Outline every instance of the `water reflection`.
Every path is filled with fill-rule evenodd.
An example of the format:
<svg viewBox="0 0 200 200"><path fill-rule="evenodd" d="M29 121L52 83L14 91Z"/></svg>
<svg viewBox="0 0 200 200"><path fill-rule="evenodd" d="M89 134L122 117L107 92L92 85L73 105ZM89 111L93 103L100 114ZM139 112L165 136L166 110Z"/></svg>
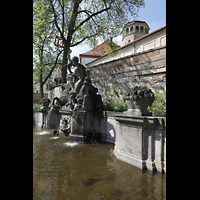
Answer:
<svg viewBox="0 0 200 200"><path fill-rule="evenodd" d="M70 142L65 139L67 138L60 137L57 139L50 139L53 135L53 130L45 130L51 132L52 134L41 135L39 134L33 134L33 199L54 199L58 200L63 199L76 200L116 199L123 200L156 199L166 199L166 183L165 176L158 172L153 176L150 170L143 174L140 169L139 169L114 158L113 151L114 145L110 144L82 144L75 142ZM42 131L38 127L34 127L34 133Z"/></svg>
<svg viewBox="0 0 200 200"><path fill-rule="evenodd" d="M50 137L50 139L59 139L59 137L55 136L57 137Z"/></svg>
<svg viewBox="0 0 200 200"><path fill-rule="evenodd" d="M38 135L47 135L52 133L49 131L39 131L41 132L36 132L33 134Z"/></svg>
<svg viewBox="0 0 200 200"><path fill-rule="evenodd" d="M77 142L66 142L64 143L63 144L63 145L71 147L79 145L79 143Z"/></svg>

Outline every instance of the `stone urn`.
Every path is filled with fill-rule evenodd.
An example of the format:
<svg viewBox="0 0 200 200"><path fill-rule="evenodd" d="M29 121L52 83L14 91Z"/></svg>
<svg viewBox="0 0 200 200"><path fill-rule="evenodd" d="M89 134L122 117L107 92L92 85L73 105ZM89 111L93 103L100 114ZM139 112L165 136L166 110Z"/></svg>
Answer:
<svg viewBox="0 0 200 200"><path fill-rule="evenodd" d="M149 88L141 86L135 86L127 91L124 96L123 99L125 103L128 107L128 111L124 112L125 114L139 116L149 116L153 115L151 113L147 111L147 107L152 105L152 104L154 100L155 99L154 94Z"/></svg>
<svg viewBox="0 0 200 200"><path fill-rule="evenodd" d="M42 105L41 109L49 109L49 106L48 108L50 101L48 98L45 97L40 100L40 104Z"/></svg>

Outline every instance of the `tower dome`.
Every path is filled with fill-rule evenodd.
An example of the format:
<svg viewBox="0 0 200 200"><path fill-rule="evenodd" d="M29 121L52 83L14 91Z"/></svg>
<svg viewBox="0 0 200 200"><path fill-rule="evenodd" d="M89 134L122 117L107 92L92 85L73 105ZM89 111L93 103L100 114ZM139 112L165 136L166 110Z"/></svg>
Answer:
<svg viewBox="0 0 200 200"><path fill-rule="evenodd" d="M122 31L122 46L129 43L142 36L146 34L148 34L150 29L148 25L145 21L134 20L131 22L127 23L124 27Z"/></svg>

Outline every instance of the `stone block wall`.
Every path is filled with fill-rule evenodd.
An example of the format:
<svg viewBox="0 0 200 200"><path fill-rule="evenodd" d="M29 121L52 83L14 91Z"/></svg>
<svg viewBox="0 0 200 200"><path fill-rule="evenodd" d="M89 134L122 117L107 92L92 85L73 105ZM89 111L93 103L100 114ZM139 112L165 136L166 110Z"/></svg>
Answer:
<svg viewBox="0 0 200 200"><path fill-rule="evenodd" d="M108 98L113 97L117 98L122 98L127 89L136 86L146 86L151 88L153 92L159 93L163 93L166 89L166 46L162 47L156 48L129 56L93 66L90 69L90 75L94 86L96 86L99 90L100 94L102 94L102 98Z"/></svg>

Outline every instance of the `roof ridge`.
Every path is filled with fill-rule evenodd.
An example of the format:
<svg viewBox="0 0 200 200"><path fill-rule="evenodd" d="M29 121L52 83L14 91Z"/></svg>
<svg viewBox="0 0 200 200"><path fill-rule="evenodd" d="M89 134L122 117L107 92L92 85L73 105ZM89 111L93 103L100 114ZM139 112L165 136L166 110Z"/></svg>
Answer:
<svg viewBox="0 0 200 200"><path fill-rule="evenodd" d="M108 40L105 41L92 49L87 52L86 52L82 54L79 55L91 55L102 56L107 54L105 51L105 49L110 42L109 38ZM114 42L112 42L113 44L120 47L119 45Z"/></svg>

